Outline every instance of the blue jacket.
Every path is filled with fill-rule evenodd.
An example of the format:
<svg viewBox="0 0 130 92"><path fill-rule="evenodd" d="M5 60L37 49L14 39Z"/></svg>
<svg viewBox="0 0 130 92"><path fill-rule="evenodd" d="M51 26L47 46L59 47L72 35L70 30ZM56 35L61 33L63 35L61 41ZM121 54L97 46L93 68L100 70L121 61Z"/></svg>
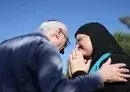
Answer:
<svg viewBox="0 0 130 92"><path fill-rule="evenodd" d="M69 79L63 78L62 73L62 65L60 56L59 52L56 47L49 42L47 38L47 37L40 33L34 33L32 34L24 35L13 38L0 43L0 92L91 92L95 89L102 87L103 82L102 81L98 75L99 74L94 74L78 76L74 79Z"/></svg>

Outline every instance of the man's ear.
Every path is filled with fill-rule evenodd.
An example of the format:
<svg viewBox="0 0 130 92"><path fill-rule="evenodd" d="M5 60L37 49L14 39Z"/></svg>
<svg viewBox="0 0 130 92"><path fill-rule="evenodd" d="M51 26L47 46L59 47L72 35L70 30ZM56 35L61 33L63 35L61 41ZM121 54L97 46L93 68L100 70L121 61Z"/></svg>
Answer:
<svg viewBox="0 0 130 92"><path fill-rule="evenodd" d="M61 34L61 31L63 30L57 29L56 32L56 38L59 39Z"/></svg>

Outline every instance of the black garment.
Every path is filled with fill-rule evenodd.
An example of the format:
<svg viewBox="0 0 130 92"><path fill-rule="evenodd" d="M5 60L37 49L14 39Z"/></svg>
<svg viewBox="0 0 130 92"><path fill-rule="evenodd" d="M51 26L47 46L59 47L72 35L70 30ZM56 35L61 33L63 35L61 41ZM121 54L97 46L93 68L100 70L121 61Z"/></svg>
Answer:
<svg viewBox="0 0 130 92"><path fill-rule="evenodd" d="M81 26L75 34L75 38L77 34L85 34L89 36L92 43L93 48L92 59L93 60L91 66L92 67L97 60L104 54L107 53L107 52L112 54L111 56L112 60L112 63L117 63L121 62L126 63L128 69L130 69L130 57L123 51L121 47L114 38L102 24L95 22L91 22L93 23L84 24L86 25ZM129 92L130 90L130 80L126 83L116 83L106 84L104 89L102 91L105 92ZM99 90L101 91L101 89Z"/></svg>

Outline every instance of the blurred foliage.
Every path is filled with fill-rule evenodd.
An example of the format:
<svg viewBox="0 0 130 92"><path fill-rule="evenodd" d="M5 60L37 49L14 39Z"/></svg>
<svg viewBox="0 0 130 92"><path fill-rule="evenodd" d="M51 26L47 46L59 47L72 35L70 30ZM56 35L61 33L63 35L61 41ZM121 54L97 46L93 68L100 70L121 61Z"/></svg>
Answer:
<svg viewBox="0 0 130 92"><path fill-rule="evenodd" d="M130 56L130 34L127 33L115 32L113 36L114 36L117 41L126 53Z"/></svg>
<svg viewBox="0 0 130 92"><path fill-rule="evenodd" d="M65 76L63 77L70 78L69 73L69 61L67 61L67 69L66 73L62 74Z"/></svg>

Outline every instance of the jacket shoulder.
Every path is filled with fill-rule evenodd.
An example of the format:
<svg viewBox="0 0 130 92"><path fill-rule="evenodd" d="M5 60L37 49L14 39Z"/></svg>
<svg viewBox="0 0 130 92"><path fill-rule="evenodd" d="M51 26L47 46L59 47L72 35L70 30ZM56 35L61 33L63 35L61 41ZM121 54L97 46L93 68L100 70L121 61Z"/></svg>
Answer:
<svg viewBox="0 0 130 92"><path fill-rule="evenodd" d="M15 49L26 46L31 45L32 47L35 43L35 45L40 43L41 41L46 40L46 39L36 35L30 34L26 35L23 35L19 36L6 40L1 43L0 44L0 48L6 48L11 49Z"/></svg>

